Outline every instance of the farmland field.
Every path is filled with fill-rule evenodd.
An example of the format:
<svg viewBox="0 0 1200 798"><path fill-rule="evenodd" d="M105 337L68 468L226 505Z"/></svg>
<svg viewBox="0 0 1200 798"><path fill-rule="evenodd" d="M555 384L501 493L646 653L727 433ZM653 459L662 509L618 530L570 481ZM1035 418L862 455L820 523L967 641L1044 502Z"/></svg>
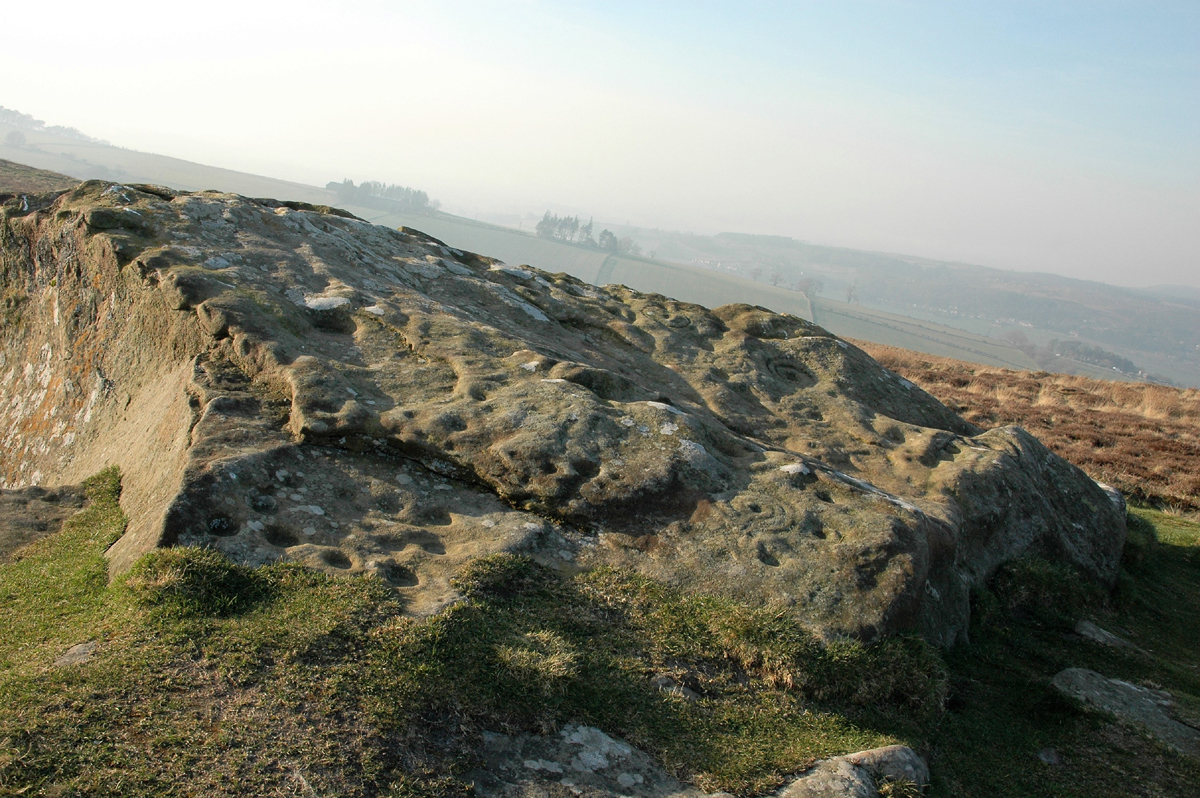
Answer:
<svg viewBox="0 0 1200 798"><path fill-rule="evenodd" d="M1036 364L1023 352L1007 342L943 325L820 297L814 302L815 322L839 336L866 340L940 356L1017 369L1037 369Z"/></svg>

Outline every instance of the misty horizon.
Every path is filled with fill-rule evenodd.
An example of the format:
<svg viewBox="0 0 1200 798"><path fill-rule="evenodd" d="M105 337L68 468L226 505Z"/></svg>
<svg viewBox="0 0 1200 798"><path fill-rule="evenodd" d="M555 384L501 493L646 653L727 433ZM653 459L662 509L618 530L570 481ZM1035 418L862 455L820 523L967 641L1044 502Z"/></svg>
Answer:
<svg viewBox="0 0 1200 798"><path fill-rule="evenodd" d="M212 7L204 16L141 5L118 27L94 7L81 5L55 28L57 59L39 61L37 81L23 80L18 69L0 77L0 104L124 147L318 186L345 178L402 184L426 191L452 213L475 218L536 218L546 210L648 229L781 235L822 245L1093 280L1122 286L1200 285L1195 253L1200 240L1197 142L1200 70L1186 31L1198 29L1200 14L1184 6L1025 6L969 11L942 5L742 10L703 8L520 4L368 4L332 15L316 5L300 5L285 17L259 6ZM95 56L87 46L99 30L115 53L149 38L171 41L155 69L134 69ZM123 97L87 89L97 79L116 86L136 74L137 91ZM10 45L19 63L36 63L34 37ZM38 9L14 10L15 29L44 24ZM90 80L77 80L85 58Z"/></svg>

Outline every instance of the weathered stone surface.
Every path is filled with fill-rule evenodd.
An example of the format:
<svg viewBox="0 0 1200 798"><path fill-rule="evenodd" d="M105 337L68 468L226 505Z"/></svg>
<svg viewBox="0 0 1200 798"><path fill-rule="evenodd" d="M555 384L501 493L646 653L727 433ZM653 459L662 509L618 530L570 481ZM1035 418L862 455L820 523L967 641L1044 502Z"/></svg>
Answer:
<svg viewBox="0 0 1200 798"><path fill-rule="evenodd" d="M1085 619L1081 619L1074 627L1074 632L1079 635L1094 642L1111 647L1128 648L1135 648L1132 644L1123 638L1108 631Z"/></svg>
<svg viewBox="0 0 1200 798"><path fill-rule="evenodd" d="M886 781L910 782L921 788L929 784L929 770L923 759L907 746L892 745L842 756L819 762L798 778L786 785L777 792L778 798L878 798L880 785Z"/></svg>
<svg viewBox="0 0 1200 798"><path fill-rule="evenodd" d="M465 777L474 782L476 794L482 798L550 798L558 796L589 796L593 798L707 798L707 794L680 782L663 771L643 752L592 727L567 723L559 733L545 736L486 734L481 752L482 766Z"/></svg>
<svg viewBox="0 0 1200 798"><path fill-rule="evenodd" d="M550 798L554 796L588 796L596 798L727 798L727 793L708 794L686 785L663 771L645 753L595 728L567 723L559 733L544 736L485 734L480 755L481 765L465 777L474 783L476 794L484 798ZM779 798L876 798L884 781L907 781L923 787L929 783L929 771L923 760L908 746L893 745L819 761L774 793Z"/></svg>
<svg viewBox="0 0 1200 798"><path fill-rule="evenodd" d="M1108 678L1096 672L1080 668L1072 668L1061 671L1050 683L1056 690L1082 702L1091 708L1110 713L1124 720L1140 725L1178 752L1194 757L1200 757L1200 731L1173 718L1171 712L1174 702L1169 693L1135 685L1120 680Z"/></svg>
<svg viewBox="0 0 1200 798"><path fill-rule="evenodd" d="M801 319L743 305L707 309L614 286L603 288L453 250L419 233L376 227L339 212L215 193L186 193L92 181L63 195L3 206L0 235L5 290L22 296L20 317L0 340L0 487L75 481L112 462L122 466L129 531L109 554L116 572L154 545L203 542L252 563L285 556L340 571L382 574L422 612L454 599L446 576L470 557L496 551L526 551L548 562L625 565L667 581L788 608L819 635L864 637L914 629L941 644L966 634L969 590L1013 556L1038 555L1072 563L1100 582L1113 582L1124 537L1124 520L1098 486L1017 427L980 432L856 348Z"/></svg>
<svg viewBox="0 0 1200 798"><path fill-rule="evenodd" d="M907 781L920 786L929 785L930 775L926 762L914 751L905 745L891 745L846 755L841 758L865 770L876 780Z"/></svg>
<svg viewBox="0 0 1200 798"><path fill-rule="evenodd" d="M1097 484L1105 493L1118 511L1123 514L1127 511L1127 502L1120 490L1106 483L1098 482Z"/></svg>
<svg viewBox="0 0 1200 798"><path fill-rule="evenodd" d="M90 641L78 644L71 647L53 662L54 667L65 667L82 663L90 659L97 647L96 641Z"/></svg>

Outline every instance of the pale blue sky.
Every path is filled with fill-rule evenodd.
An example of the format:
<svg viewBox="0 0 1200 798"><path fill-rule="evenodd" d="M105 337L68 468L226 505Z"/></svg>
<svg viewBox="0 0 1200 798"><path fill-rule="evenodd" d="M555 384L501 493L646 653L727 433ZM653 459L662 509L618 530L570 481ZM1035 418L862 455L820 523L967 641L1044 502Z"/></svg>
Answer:
<svg viewBox="0 0 1200 798"><path fill-rule="evenodd" d="M0 74L0 104L140 149L311 182L348 177L415 184L457 209L539 213L547 208L700 232L735 230L790 235L813 241L1135 284L1200 281L1200 3L979 3L863 2L796 3L466 2L261 3L248 1L195 4L60 2L49 12L27 3L5 11L9 68Z"/></svg>

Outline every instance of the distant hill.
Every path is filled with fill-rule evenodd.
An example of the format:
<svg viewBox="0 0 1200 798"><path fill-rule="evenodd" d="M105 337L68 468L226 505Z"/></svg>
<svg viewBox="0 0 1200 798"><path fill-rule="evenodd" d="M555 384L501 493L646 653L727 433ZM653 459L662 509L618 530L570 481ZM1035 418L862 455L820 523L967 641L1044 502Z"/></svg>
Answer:
<svg viewBox="0 0 1200 798"><path fill-rule="evenodd" d="M1138 293L1164 301L1168 303L1181 304L1200 309L1200 288L1177 285L1160 285L1142 289L1133 289Z"/></svg>
<svg viewBox="0 0 1200 798"><path fill-rule="evenodd" d="M815 245L785 237L731 233L703 236L610 225L619 235L632 237L651 258L625 255L539 238L529 233L438 212L405 212L373 202L373 207L345 204L346 209L377 224L419 228L457 248L492 254L514 264L525 263L553 272L564 272L596 284L616 283L713 307L738 300L817 321L834 333L989 365L1029 369L1040 365L1002 335L1020 330L1035 347L1049 347L1053 340L1075 341L1106 351L1105 362L1131 361L1139 369L1178 384L1200 386L1200 300L1172 289L1138 291L1048 275L1033 275L877 253ZM115 147L66 128L23 128L0 118L0 158L75 178L156 183L184 190L216 189L251 196L297 200L322 205L343 205L333 190ZM1068 357L1040 367L1095 377L1138 379L1139 374L1119 372ZM18 147L4 143L13 130L20 130L25 143ZM805 278L824 284L797 290Z"/></svg>
<svg viewBox="0 0 1200 798"><path fill-rule="evenodd" d="M318 204L328 204L335 198L334 193L318 187L199 164L176 158L124 149L91 139L74 137L43 130L25 129L0 121L0 158L80 179L102 179L115 181L156 183L183 190L219 189L254 197L279 197ZM20 130L25 141L24 146L16 147L6 143L8 133Z"/></svg>
<svg viewBox="0 0 1200 798"><path fill-rule="evenodd" d="M827 297L845 298L845 303L935 322L995 339L1018 331L1034 347L1056 349L1052 342L1074 342L1088 351L1103 349L1105 354L1088 362L1069 358L1040 367L1111 379L1139 379L1139 370L1181 384L1200 386L1200 289L1169 286L1139 290L1054 275L1007 271L968 264L942 262L910 256L822 246L786 237L733 233L705 236L624 227L619 231L661 258L695 264L725 273L791 287L802 281L817 282L823 303ZM1136 372L1097 368L1098 362L1117 363L1123 360L1136 364Z"/></svg>

